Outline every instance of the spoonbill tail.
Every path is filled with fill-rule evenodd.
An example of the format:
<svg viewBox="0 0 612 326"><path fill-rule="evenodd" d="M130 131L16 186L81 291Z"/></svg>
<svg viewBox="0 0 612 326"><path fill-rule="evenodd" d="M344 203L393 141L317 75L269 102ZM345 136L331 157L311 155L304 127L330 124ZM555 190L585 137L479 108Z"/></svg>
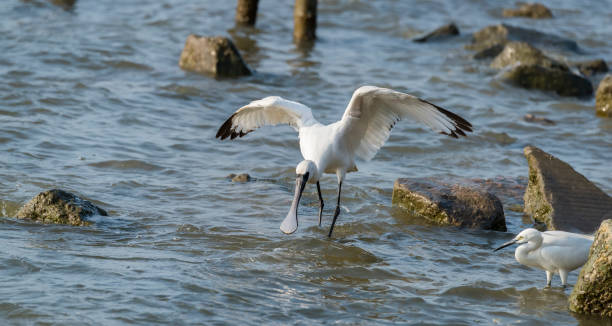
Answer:
<svg viewBox="0 0 612 326"><path fill-rule="evenodd" d="M341 120L325 126L314 119L310 108L302 104L274 96L254 101L240 108L227 119L218 130L216 137L221 139L241 137L260 127L268 125L287 124L293 127L299 134L300 151L304 159L296 167L297 178L294 197L290 210L280 226L281 231L287 234L295 232L298 226L297 212L300 199L306 183L316 183L319 200L319 227L321 220L324 203L321 194L319 181L323 173L335 173L338 180L338 193L336 207L328 236L331 237L336 220L340 212L340 199L341 189L346 173L357 171L355 157L370 161L389 136L391 130L398 121L404 118L409 118L425 124L435 131L457 138L472 130L471 124L461 117L436 105L408 94L389 89L370 86L362 86L354 92Z"/></svg>
<svg viewBox="0 0 612 326"><path fill-rule="evenodd" d="M515 251L515 257L518 262L524 265L541 269L546 270L547 287L550 287L553 274L558 273L561 279L563 287L567 286L567 277L568 273L584 265L588 258L590 248L594 240L593 236L579 234L560 231L549 231L541 232L532 228L528 228L519 233L514 239L493 250L496 251L514 244L520 244Z"/></svg>

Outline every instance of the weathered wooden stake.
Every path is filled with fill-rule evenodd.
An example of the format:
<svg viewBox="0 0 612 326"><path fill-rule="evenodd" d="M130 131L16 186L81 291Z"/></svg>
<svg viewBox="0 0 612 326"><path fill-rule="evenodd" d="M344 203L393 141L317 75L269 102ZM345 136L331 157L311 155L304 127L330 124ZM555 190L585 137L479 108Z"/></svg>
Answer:
<svg viewBox="0 0 612 326"><path fill-rule="evenodd" d="M294 42L299 43L306 41L314 41L316 37L316 24L317 4L317 0L296 0L294 8Z"/></svg>
<svg viewBox="0 0 612 326"><path fill-rule="evenodd" d="M259 0L238 0L236 11L235 20L238 24L254 26L256 21L257 12L258 4Z"/></svg>

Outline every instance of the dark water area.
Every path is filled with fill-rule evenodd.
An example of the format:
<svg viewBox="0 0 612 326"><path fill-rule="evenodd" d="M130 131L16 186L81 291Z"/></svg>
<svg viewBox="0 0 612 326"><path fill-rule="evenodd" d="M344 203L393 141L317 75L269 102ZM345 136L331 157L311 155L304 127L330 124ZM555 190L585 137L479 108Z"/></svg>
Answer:
<svg viewBox="0 0 612 326"><path fill-rule="evenodd" d="M568 325L608 325L612 322L572 315L566 307L571 288L563 290L556 275L551 289L545 289L545 272L518 265L511 250L492 253L493 248L533 222L515 209L522 204L522 190L501 191L509 229L508 233L432 226L390 204L393 183L397 177L420 177L452 182L488 178L513 189L526 183L527 163L521 150L528 144L535 145L567 162L609 194L612 190L612 120L595 117L594 100L560 97L552 93L519 89L501 81L488 64L472 59L473 52L465 49L472 33L488 25L505 22L575 39L584 53L551 53L559 60L612 59L611 1L558 1L547 3L556 18L543 21L501 17L501 10L515 2L465 1L319 0L317 43L310 49L297 48L292 42L292 1L261 1L256 28L234 27L235 1L78 1L70 11L43 1L4 0L0 4L0 191L0 323L26 325L124 324L297 325L324 324L355 325L396 324L469 325L473 324ZM295 166L301 159L296 135L290 127L264 128L230 143L213 138L220 124L238 108L252 100L275 94L307 104L321 123L339 120L354 89L367 84L392 88L428 99L469 119L476 131L461 141L445 137L409 121L401 121L372 162L358 162L359 172L349 174L343 188L342 212L330 241L326 236L334 205L326 205L322 229L317 226L318 201L315 187L307 187L300 207L300 230L291 236L282 235L278 228L292 200ZM177 62L188 34L231 36L255 75L236 79L213 78L182 71ZM13 219L18 208L38 192L61 187L93 201L110 212L88 227L45 225ZM451 21L459 25L461 36L442 42L419 44L410 39ZM328 175L321 180L324 199L332 204L336 193L336 176ZM233 184L226 175L247 172L257 181ZM554 120L555 126L522 121L526 113ZM568 283L575 283L578 272L572 272ZM596 87L603 74L591 78Z"/></svg>

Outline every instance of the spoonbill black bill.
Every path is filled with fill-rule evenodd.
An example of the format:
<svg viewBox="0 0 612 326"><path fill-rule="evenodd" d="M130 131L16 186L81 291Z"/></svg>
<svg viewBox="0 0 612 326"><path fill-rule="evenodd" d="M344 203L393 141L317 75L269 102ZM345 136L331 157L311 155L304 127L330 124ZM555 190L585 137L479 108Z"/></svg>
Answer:
<svg viewBox="0 0 612 326"><path fill-rule="evenodd" d="M541 232L532 228L528 228L519 233L514 239L493 250L496 251L514 244L519 244L515 251L515 258L520 264L545 270L546 271L547 287L551 287L551 282L552 276L557 272L560 276L563 287L566 287L568 273L580 267L585 264L588 258L590 248L594 240L593 236L561 231L549 231Z"/></svg>
<svg viewBox="0 0 612 326"><path fill-rule="evenodd" d="M336 206L328 236L331 237L336 220L340 212L341 187L347 172L358 171L355 162L356 157L366 160L371 160L388 138L392 129L399 120L407 118L423 123L435 131L456 138L472 131L472 126L468 121L457 115L434 104L411 95L389 89L370 86L362 86L355 91L342 117L339 121L326 125L319 123L313 116L310 108L300 103L273 96L254 101L236 111L219 128L216 137L221 139L241 137L260 127L268 125L287 124L293 127L299 134L300 151L304 159L296 167L297 176L294 196L290 210L280 226L281 231L287 234L295 232L298 226L297 210L300 199L306 183L316 183L319 200L319 227L321 220L324 203L321 194L319 181L323 173L336 174L338 182L338 193Z"/></svg>

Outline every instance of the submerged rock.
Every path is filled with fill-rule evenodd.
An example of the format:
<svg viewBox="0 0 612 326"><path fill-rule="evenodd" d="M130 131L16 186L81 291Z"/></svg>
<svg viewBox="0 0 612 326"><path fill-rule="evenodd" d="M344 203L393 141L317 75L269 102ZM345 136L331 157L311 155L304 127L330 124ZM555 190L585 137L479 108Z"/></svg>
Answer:
<svg viewBox="0 0 612 326"><path fill-rule="evenodd" d="M612 198L605 193L566 163L534 146L528 146L523 149L529 165L529 182L524 197L525 213L532 215L536 221L545 223L549 230L560 230L574 232L590 233L596 230L604 218L612 209Z"/></svg>
<svg viewBox="0 0 612 326"><path fill-rule="evenodd" d="M551 11L545 6L541 4L537 3L523 3L516 9L504 9L502 13L503 17L524 17L537 19L548 18L553 18Z"/></svg>
<svg viewBox="0 0 612 326"><path fill-rule="evenodd" d="M227 178L231 179L232 182L246 182L251 181L252 178L251 178L249 174L245 173L239 174L238 175L231 173L233 174L228 175Z"/></svg>
<svg viewBox="0 0 612 326"><path fill-rule="evenodd" d="M593 86L589 80L565 70L548 68L537 65L530 65L520 64L504 72L501 77L517 86L528 89L536 89L546 91L553 91L562 96L588 97L593 95Z"/></svg>
<svg viewBox="0 0 612 326"><path fill-rule="evenodd" d="M607 75L600 83L597 89L596 96L596 114L600 116L608 117L612 117L612 75Z"/></svg>
<svg viewBox="0 0 612 326"><path fill-rule="evenodd" d="M473 34L472 44L465 46L469 49L477 51L481 51L492 47L499 44L504 44L510 41L517 41L526 42L536 46L574 52L581 52L576 42L572 40L558 36L541 32L531 29L504 24L499 24L486 27Z"/></svg>
<svg viewBox="0 0 612 326"><path fill-rule="evenodd" d="M478 60L482 59L493 58L500 54L503 50L504 50L505 46L504 44L495 44L478 52L474 54L473 58Z"/></svg>
<svg viewBox="0 0 612 326"><path fill-rule="evenodd" d="M607 63L602 59L593 60L581 62L576 62L572 64L575 67L584 75L588 77L595 74L608 72L609 70Z"/></svg>
<svg viewBox="0 0 612 326"><path fill-rule="evenodd" d="M17 213L16 218L29 219L48 224L68 224L78 226L88 225L91 223L84 219L89 216L96 215L108 216L107 212L88 201L81 198L71 193L58 189L52 189L38 194L21 208Z"/></svg>
<svg viewBox="0 0 612 326"><path fill-rule="evenodd" d="M458 27L453 23L451 23L446 25L442 26L431 32L421 37L415 39L412 41L421 43L423 42L436 41L448 38L449 37L455 36L460 34Z"/></svg>
<svg viewBox="0 0 612 326"><path fill-rule="evenodd" d="M196 35L190 34L187 39L179 61L179 66L183 69L205 74L211 74L217 77L231 77L242 76L251 74L250 70L242 58L239 52L230 39L225 37L203 37Z"/></svg>
<svg viewBox="0 0 612 326"><path fill-rule="evenodd" d="M455 226L506 231L506 226L503 208L500 200L491 193L459 185L450 186L434 183L430 181L400 178L395 181L392 199L392 203L409 210L434 223L441 225Z"/></svg>
<svg viewBox="0 0 612 326"><path fill-rule="evenodd" d="M577 281L569 298L569 308L572 312L587 314L594 314L607 317L612 317L612 220L609 219L602 222L595 236L595 239L591 247L588 261L584 265L578 277Z"/></svg>
<svg viewBox="0 0 612 326"><path fill-rule="evenodd" d="M545 118L536 116L532 114L526 114L523 118L523 120L527 122L538 123L544 125L548 125L553 126L557 124L552 120Z"/></svg>

